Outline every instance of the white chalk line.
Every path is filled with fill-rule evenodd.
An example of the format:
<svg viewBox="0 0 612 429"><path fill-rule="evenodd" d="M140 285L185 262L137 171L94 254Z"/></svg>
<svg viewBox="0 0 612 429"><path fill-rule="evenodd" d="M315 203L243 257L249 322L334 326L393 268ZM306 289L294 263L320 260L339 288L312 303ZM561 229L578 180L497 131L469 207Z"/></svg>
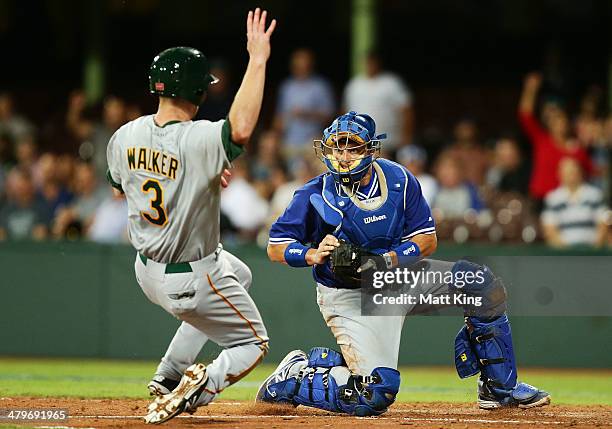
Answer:
<svg viewBox="0 0 612 429"><path fill-rule="evenodd" d="M465 418L405 417L352 417L363 420L394 420L398 418L406 421L423 422L444 422L467 423L502 424L524 424L555 425L570 424L570 422L554 421L528 420L483 419L477 418ZM211 420L221 419L230 420L280 419L288 419L315 418L321 419L338 418L352 418L348 416L318 415L244 415L240 416L220 415L205 415L201 416L178 416L174 418L188 419ZM87 415L81 416L73 414L72 419L121 419L125 420L132 419L143 419L143 416L99 415Z"/></svg>

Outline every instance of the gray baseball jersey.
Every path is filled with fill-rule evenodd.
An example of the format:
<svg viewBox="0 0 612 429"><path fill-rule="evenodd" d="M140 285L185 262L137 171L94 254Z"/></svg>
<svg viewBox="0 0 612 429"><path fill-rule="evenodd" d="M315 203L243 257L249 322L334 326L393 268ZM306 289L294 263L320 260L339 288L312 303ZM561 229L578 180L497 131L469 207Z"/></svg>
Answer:
<svg viewBox="0 0 612 429"><path fill-rule="evenodd" d="M222 171L242 151L242 147L231 143L229 122L223 120L215 122L199 121L171 122L162 127L155 124L153 115L141 117L122 126L112 137L107 147L108 178L112 185L122 190L126 195L128 203L129 239L138 252L160 263L188 262L198 260L214 252L219 242L219 224L220 180Z"/></svg>
<svg viewBox="0 0 612 429"><path fill-rule="evenodd" d="M130 241L142 256L136 256L135 269L137 281L148 299L191 327L179 329L160 369L168 377L179 378L188 360L194 359L207 338L225 348L207 368L208 379L206 392L200 395L197 404L206 404L215 398L217 394L247 374L263 357L267 350L268 337L260 314L246 290L250 274L239 275L242 263L219 246L220 179L223 169L244 150L231 142L231 129L228 121L199 121L171 122L160 128L154 121L153 116L144 116L123 126L112 137L107 148L108 178L112 185L124 192L128 201L129 233ZM167 270L171 265L182 266L180 270Z"/></svg>

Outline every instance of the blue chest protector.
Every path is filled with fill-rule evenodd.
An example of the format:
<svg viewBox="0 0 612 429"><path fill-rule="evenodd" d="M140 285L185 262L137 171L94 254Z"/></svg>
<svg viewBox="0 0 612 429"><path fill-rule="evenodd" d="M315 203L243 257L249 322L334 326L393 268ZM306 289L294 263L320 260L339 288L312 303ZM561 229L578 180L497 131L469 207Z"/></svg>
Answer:
<svg viewBox="0 0 612 429"><path fill-rule="evenodd" d="M380 191L380 196L362 201L358 200L356 196L338 195L335 182L329 176L323 177L323 184L322 195L314 194L310 196L310 202L324 221L334 229L333 234L337 237L358 245L376 253L381 254L400 244L405 222L405 198L408 179L404 170L399 166L387 160L379 159L372 165L378 176ZM315 267L314 274L315 280L328 286L337 287L347 287L338 283L326 265Z"/></svg>
<svg viewBox="0 0 612 429"><path fill-rule="evenodd" d="M404 226L405 200L407 177L404 171L399 167L386 160L378 160L372 165L378 175L381 192L380 196L363 201L359 201L356 196L349 197L345 195L339 196L336 190L334 181L328 178L324 179L323 197L325 203L333 210L342 214L340 226L334 235L368 249L375 253L383 253L400 244ZM315 206L327 223L325 215Z"/></svg>

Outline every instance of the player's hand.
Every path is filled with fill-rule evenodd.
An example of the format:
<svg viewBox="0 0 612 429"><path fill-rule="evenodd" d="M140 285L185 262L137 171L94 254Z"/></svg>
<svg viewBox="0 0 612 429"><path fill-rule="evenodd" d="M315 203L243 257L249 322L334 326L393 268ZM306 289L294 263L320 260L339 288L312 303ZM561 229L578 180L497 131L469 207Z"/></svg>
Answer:
<svg viewBox="0 0 612 429"><path fill-rule="evenodd" d="M260 8L256 8L255 11L249 11L247 18L247 50L249 53L251 60L263 63L267 61L270 55L270 38L276 26L276 21L274 18L266 31L266 23L267 11L260 12Z"/></svg>
<svg viewBox="0 0 612 429"><path fill-rule="evenodd" d="M323 239L316 250L310 262L309 261L310 265L318 264L322 264L326 262L330 255L333 250L340 246L339 240L335 236L328 234Z"/></svg>
<svg viewBox="0 0 612 429"><path fill-rule="evenodd" d="M221 176L221 187L223 188L227 188L229 185L229 179L230 179L232 175L229 169L224 169Z"/></svg>

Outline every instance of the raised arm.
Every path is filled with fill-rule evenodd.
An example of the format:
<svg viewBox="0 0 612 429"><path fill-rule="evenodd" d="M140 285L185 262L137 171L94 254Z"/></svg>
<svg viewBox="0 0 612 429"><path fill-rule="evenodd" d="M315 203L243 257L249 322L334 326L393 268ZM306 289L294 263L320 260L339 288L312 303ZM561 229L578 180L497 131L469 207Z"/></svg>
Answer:
<svg viewBox="0 0 612 429"><path fill-rule="evenodd" d="M232 129L231 139L235 144L246 145L253 132L261 109L265 80L266 64L270 54L270 38L276 26L276 20L273 20L267 30L265 30L267 11L260 12L258 7L255 12L249 11L247 18L247 50L249 54L249 61L240 87L230 108L229 119Z"/></svg>
<svg viewBox="0 0 612 429"><path fill-rule="evenodd" d="M525 76L523 88L519 102L518 111L518 117L521 127L529 138L530 143L534 145L538 145L548 133L539 123L534 113L537 96L541 85L542 80L541 73L533 72Z"/></svg>
<svg viewBox="0 0 612 429"><path fill-rule="evenodd" d="M527 74L525 78L521 95L519 102L519 112L525 114L533 114L535 107L537 95L541 85L542 79L541 73L533 72L528 74Z"/></svg>

